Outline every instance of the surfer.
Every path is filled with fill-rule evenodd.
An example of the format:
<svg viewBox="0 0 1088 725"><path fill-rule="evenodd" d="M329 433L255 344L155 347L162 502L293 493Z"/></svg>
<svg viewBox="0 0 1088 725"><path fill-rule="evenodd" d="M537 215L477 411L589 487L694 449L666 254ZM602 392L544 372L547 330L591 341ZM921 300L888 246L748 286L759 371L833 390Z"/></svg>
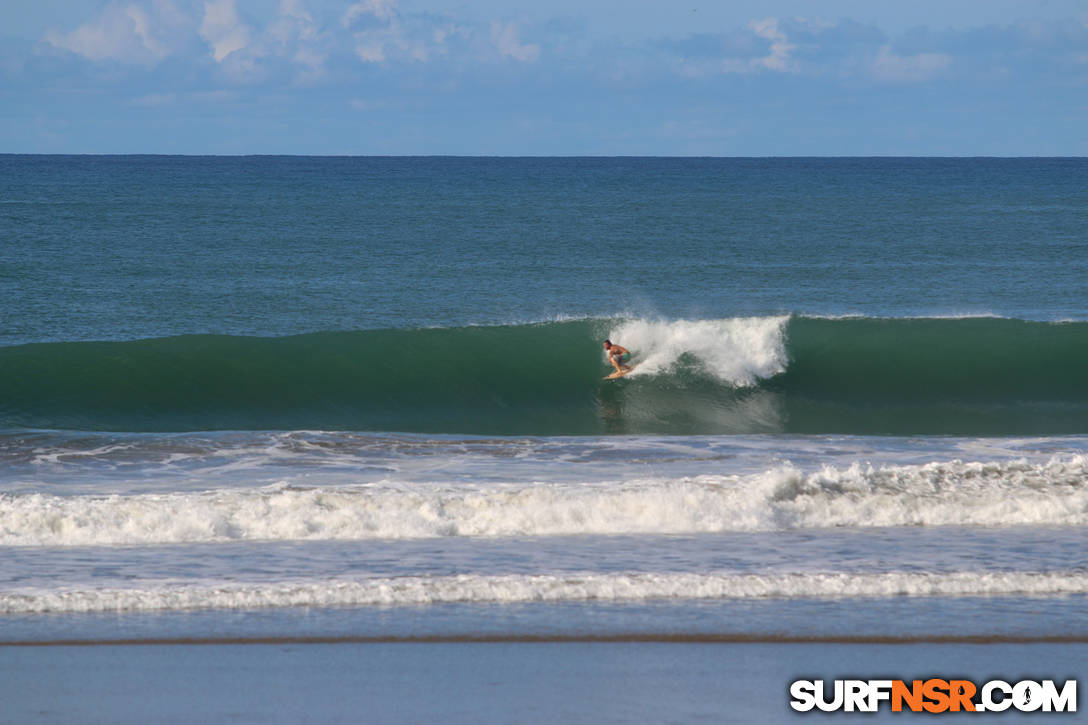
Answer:
<svg viewBox="0 0 1088 725"><path fill-rule="evenodd" d="M603 347L607 352L609 361L615 368L618 374L631 370L630 366L626 364L631 358L631 353L625 348L621 346L613 344L611 341L606 339L603 343Z"/></svg>

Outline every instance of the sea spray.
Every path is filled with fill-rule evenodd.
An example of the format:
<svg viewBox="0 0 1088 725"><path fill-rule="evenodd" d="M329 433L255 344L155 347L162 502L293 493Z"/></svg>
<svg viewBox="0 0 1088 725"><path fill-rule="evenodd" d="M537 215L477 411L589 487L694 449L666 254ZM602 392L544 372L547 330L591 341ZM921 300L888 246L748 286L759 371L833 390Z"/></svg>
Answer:
<svg viewBox="0 0 1088 725"><path fill-rule="evenodd" d="M785 371L787 363L785 328L789 317L781 317L704 320L655 321L639 319L621 322L612 329L610 337L637 352L635 376L668 375L686 363L693 366L719 381L733 387L753 386Z"/></svg>

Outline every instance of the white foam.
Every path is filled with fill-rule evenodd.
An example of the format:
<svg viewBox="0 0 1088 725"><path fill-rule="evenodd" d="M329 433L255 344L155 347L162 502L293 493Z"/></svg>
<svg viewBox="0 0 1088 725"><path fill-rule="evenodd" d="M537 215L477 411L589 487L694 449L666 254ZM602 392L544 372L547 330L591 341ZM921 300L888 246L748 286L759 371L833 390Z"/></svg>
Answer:
<svg viewBox="0 0 1088 725"><path fill-rule="evenodd" d="M128 611L264 608L268 607L410 605L446 603L507 603L589 601L633 601L657 599L842 598L877 598L907 596L1047 596L1088 593L1088 573L1081 571L1049 572L893 572L877 573L788 573L768 575L721 573L636 573L490 576L472 575L280 582L264 584L229 583L163 584L148 588L116 588L12 591L0 593L0 614L117 612Z"/></svg>
<svg viewBox="0 0 1088 725"><path fill-rule="evenodd" d="M874 315L861 312L849 312L834 314L802 313L797 316L809 319L826 320L873 320L896 321L925 320L961 320L984 319L1002 319L1013 320L1020 319L986 311L973 312L924 313L901 315Z"/></svg>
<svg viewBox="0 0 1088 725"><path fill-rule="evenodd" d="M878 466L856 463L843 468L827 467L808 473L788 464L751 475L714 475L584 483L517 483L480 485L390 483L304 489L283 486L187 493L60 497L37 493L0 495L0 546L114 545L265 540L343 540L424 538L450 536L529 536L750 531L834 527L977 525L1088 525L1088 456L1078 455L1035 464L1024 460L984 462L945 461L913 466Z"/></svg>
<svg viewBox="0 0 1088 725"><path fill-rule="evenodd" d="M131 450L135 447L130 444L107 444L92 449L82 450L63 449L49 450L40 448L33 451L34 457L31 462L36 465L47 464L57 464L80 458L92 458L108 456L120 452Z"/></svg>
<svg viewBox="0 0 1088 725"><path fill-rule="evenodd" d="M637 367L633 375L651 375L670 372L685 357L695 360L706 373L734 386L751 386L764 379L785 371L787 363L785 329L789 316L686 321L670 321L630 320L619 323L610 330L609 339L633 351Z"/></svg>

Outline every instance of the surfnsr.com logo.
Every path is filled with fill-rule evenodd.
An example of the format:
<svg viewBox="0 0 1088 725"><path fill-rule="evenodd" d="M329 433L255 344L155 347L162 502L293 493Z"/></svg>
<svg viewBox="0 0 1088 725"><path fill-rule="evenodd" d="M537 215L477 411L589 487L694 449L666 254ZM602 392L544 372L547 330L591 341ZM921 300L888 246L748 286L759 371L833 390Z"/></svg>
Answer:
<svg viewBox="0 0 1088 725"><path fill-rule="evenodd" d="M856 679L834 680L829 688L823 680L795 680L790 687L790 705L795 711L806 712L816 709L822 711L875 712L887 704L893 713L905 711L934 713L955 712L1002 712L1010 709L1022 712L1077 712L1077 680L1067 680L1059 687L1053 680L1008 682L993 679L979 686L968 680L930 678L926 680L864 680Z"/></svg>

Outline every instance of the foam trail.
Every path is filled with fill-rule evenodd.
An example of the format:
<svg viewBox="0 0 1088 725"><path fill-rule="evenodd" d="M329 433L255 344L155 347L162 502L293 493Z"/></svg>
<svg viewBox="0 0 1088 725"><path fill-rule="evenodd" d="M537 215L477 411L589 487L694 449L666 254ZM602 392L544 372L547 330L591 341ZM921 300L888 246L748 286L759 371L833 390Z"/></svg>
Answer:
<svg viewBox="0 0 1088 725"><path fill-rule="evenodd" d="M266 608L270 607L410 605L449 603L503 603L593 601L635 601L655 599L847 598L874 598L908 596L1045 596L1088 593L1088 572L966 572L932 573L895 571L883 573L789 573L772 575L653 573L538 575L406 577L324 581L304 581L261 584L167 584L146 588L31 590L0 593L0 614L121 612L167 610Z"/></svg>
<svg viewBox="0 0 1088 725"><path fill-rule="evenodd" d="M1079 455L1036 464L1021 460L990 462L935 462L923 465L874 467L860 462L843 468L827 467L809 474L787 464L752 475L711 475L677 478L651 478L610 483L514 483L483 486L382 484L303 489L282 485L253 489L186 493L64 497L41 494L0 495L0 544L10 546L114 545L267 540L325 540L404 539L455 536L528 536L699 533L838 527L976 525L1088 525L1088 456Z"/></svg>

